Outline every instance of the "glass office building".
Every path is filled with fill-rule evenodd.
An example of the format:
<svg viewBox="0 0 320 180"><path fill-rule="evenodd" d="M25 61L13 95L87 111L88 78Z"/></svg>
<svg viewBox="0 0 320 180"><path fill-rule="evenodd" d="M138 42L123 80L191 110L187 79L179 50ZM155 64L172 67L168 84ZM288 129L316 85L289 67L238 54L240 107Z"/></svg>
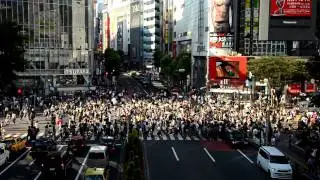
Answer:
<svg viewBox="0 0 320 180"><path fill-rule="evenodd" d="M92 1L88 0L0 0L0 21L16 21L22 28L22 32L28 39L26 46L25 58L31 61L25 72L18 73L21 76L39 80L46 85L46 81L51 81L51 86L64 83L56 82L60 79L65 79L65 76L83 76L85 81L89 81L89 74L92 73L91 68L93 64L92 60L93 30L93 8ZM66 69L78 69L73 71L66 71Z"/></svg>

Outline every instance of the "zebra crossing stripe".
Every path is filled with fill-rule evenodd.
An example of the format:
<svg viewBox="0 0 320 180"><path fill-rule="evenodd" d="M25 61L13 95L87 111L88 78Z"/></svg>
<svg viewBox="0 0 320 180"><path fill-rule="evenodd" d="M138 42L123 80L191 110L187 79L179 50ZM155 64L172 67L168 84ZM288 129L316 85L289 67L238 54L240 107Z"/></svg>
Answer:
<svg viewBox="0 0 320 180"><path fill-rule="evenodd" d="M199 138L195 136L192 136L192 139L196 140L194 141L199 141Z"/></svg>
<svg viewBox="0 0 320 180"><path fill-rule="evenodd" d="M186 140L190 140L192 139L188 136L187 135Z"/></svg>
<svg viewBox="0 0 320 180"><path fill-rule="evenodd" d="M153 139L149 136L148 135L147 140L151 140Z"/></svg>
<svg viewBox="0 0 320 180"><path fill-rule="evenodd" d="M27 133L25 133L19 137L22 139L25 139L27 137Z"/></svg>
<svg viewBox="0 0 320 180"><path fill-rule="evenodd" d="M95 136L92 135L90 139L92 141L96 140L95 139Z"/></svg>
<svg viewBox="0 0 320 180"><path fill-rule="evenodd" d="M169 136L170 140L175 140L174 136L171 134Z"/></svg>
<svg viewBox="0 0 320 180"><path fill-rule="evenodd" d="M157 141L161 139L157 136L155 136L155 140L157 140Z"/></svg>
<svg viewBox="0 0 320 180"><path fill-rule="evenodd" d="M178 136L178 140L183 140L183 138L180 134L176 135Z"/></svg>
<svg viewBox="0 0 320 180"><path fill-rule="evenodd" d="M167 140L168 139L166 135L163 133L162 134L162 138L163 140Z"/></svg>
<svg viewBox="0 0 320 180"><path fill-rule="evenodd" d="M142 136L139 137L140 140L144 140L144 137Z"/></svg>
<svg viewBox="0 0 320 180"><path fill-rule="evenodd" d="M205 139L201 134L200 136L201 140L206 141L207 141L206 137Z"/></svg>
<svg viewBox="0 0 320 180"><path fill-rule="evenodd" d="M37 136L37 138L42 137L44 134L44 132L40 132Z"/></svg>

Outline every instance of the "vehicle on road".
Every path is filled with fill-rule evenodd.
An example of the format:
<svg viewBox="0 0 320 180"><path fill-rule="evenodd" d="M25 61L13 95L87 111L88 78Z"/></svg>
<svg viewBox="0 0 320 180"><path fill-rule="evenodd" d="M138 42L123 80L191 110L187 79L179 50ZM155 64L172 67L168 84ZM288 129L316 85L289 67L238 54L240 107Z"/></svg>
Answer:
<svg viewBox="0 0 320 180"><path fill-rule="evenodd" d="M0 142L6 144L8 148L9 151L13 153L18 153L24 150L25 150L26 146L26 140L24 139L19 138L21 137L15 136L5 136L3 140Z"/></svg>
<svg viewBox="0 0 320 180"><path fill-rule="evenodd" d="M86 145L85 140L83 136L72 136L70 141L68 145L69 145L70 149L75 153L80 153L84 151Z"/></svg>
<svg viewBox="0 0 320 180"><path fill-rule="evenodd" d="M109 170L107 170L104 168L87 168L85 171L84 176L84 180L108 180L109 178Z"/></svg>
<svg viewBox="0 0 320 180"><path fill-rule="evenodd" d="M6 164L9 160L10 154L10 152L7 147L5 143L0 143L0 166L2 166Z"/></svg>
<svg viewBox="0 0 320 180"><path fill-rule="evenodd" d="M242 148L248 145L248 141L247 143L244 133L240 132L242 131L236 130L226 129L224 134L225 142L229 145L234 148Z"/></svg>
<svg viewBox="0 0 320 180"><path fill-rule="evenodd" d="M37 140L33 140L28 143L31 147L30 154L32 158L33 159L35 160L35 164L38 166L42 166L41 165L45 160L45 158L49 152L55 151L57 150L57 146L56 142L50 139L39 139Z"/></svg>
<svg viewBox="0 0 320 180"><path fill-rule="evenodd" d="M261 146L259 149L257 157L257 163L258 167L267 172L270 177L270 178L285 179L292 179L292 173L293 175L292 168L290 162L286 156L279 150L275 147L271 146Z"/></svg>
<svg viewBox="0 0 320 180"><path fill-rule="evenodd" d="M109 153L111 154L115 152L115 151L120 149L122 145L122 143L120 139L116 138L115 138L112 136L105 136L101 138L102 144L106 146L107 146L108 150Z"/></svg>
<svg viewBox="0 0 320 180"><path fill-rule="evenodd" d="M107 146L95 145L97 146L94 146L90 147L88 154L87 165L89 167L94 167L103 168L107 167L108 163L108 154L107 150L108 150Z"/></svg>
<svg viewBox="0 0 320 180"><path fill-rule="evenodd" d="M73 160L73 155L71 151L68 151L67 147L64 147L59 150L52 152L50 152L46 155L45 160L41 165L41 169L43 174L47 175L60 176L67 176L67 171L72 168Z"/></svg>

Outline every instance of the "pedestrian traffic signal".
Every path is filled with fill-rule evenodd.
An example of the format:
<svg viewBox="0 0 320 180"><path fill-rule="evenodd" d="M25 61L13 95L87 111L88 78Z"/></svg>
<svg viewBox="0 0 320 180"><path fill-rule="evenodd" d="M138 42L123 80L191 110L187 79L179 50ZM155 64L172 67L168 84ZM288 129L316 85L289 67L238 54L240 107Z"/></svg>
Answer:
<svg viewBox="0 0 320 180"><path fill-rule="evenodd" d="M20 95L22 95L22 91L23 93L22 88L18 88L17 90L17 94Z"/></svg>

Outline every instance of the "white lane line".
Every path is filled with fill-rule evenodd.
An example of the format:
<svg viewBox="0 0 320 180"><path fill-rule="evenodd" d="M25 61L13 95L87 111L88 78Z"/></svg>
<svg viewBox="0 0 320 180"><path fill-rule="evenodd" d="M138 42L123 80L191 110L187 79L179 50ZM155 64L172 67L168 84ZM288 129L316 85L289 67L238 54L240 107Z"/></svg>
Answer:
<svg viewBox="0 0 320 180"><path fill-rule="evenodd" d="M89 155L89 152L88 152L84 160L83 161L81 166L75 179L76 180L78 180L80 176L85 165Z"/></svg>
<svg viewBox="0 0 320 180"><path fill-rule="evenodd" d="M211 155L206 148L203 148L206 153L209 157L215 164L216 161L215 160Z"/></svg>
<svg viewBox="0 0 320 180"><path fill-rule="evenodd" d="M0 172L0 176L4 173L18 161L25 155L30 151L30 148L27 148L27 150L17 158L16 159L15 161L14 161L10 164L3 170Z"/></svg>
<svg viewBox="0 0 320 180"><path fill-rule="evenodd" d="M34 179L35 180L36 180L40 177L42 173L40 171Z"/></svg>
<svg viewBox="0 0 320 180"><path fill-rule="evenodd" d="M195 136L192 136L192 139L196 141L199 141L199 138Z"/></svg>
<svg viewBox="0 0 320 180"><path fill-rule="evenodd" d="M179 158L174 148L175 147L171 147L172 150L175 157L178 162L179 160Z"/></svg>
<svg viewBox="0 0 320 180"><path fill-rule="evenodd" d="M167 136L162 132L161 131L162 137L163 140L168 140Z"/></svg>
<svg viewBox="0 0 320 180"><path fill-rule="evenodd" d="M35 160L34 158L34 160L30 162L28 166L32 166L34 164Z"/></svg>
<svg viewBox="0 0 320 180"><path fill-rule="evenodd" d="M244 154L241 150L237 149L238 152L244 157L252 164L254 163L248 156Z"/></svg>

